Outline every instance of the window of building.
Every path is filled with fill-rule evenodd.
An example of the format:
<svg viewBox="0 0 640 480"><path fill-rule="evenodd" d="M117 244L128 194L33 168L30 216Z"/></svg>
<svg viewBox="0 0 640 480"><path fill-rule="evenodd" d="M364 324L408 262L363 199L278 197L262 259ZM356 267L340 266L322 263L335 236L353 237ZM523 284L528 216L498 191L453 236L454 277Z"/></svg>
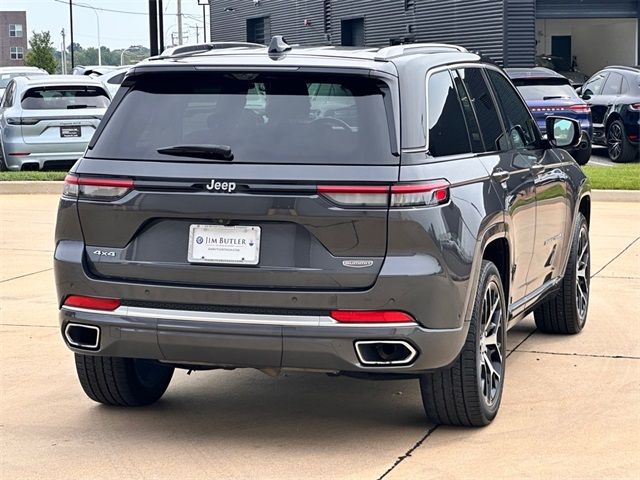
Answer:
<svg viewBox="0 0 640 480"><path fill-rule="evenodd" d="M10 59L13 60L22 60L24 57L24 51L23 47L12 46L14 47L10 47Z"/></svg>
<svg viewBox="0 0 640 480"><path fill-rule="evenodd" d="M346 19L341 21L341 44L344 46L365 46L365 31L364 18L354 18L352 19Z"/></svg>
<svg viewBox="0 0 640 480"><path fill-rule="evenodd" d="M459 99L448 70L434 74L430 77L428 85L428 117L429 139L429 152L434 157L467 153L471 152L471 148L463 114Z"/></svg>
<svg viewBox="0 0 640 480"><path fill-rule="evenodd" d="M270 38L269 27L269 17L261 17L259 18L252 18L246 20L246 25L247 41L252 43L265 44L266 40Z"/></svg>
<svg viewBox="0 0 640 480"><path fill-rule="evenodd" d="M23 35L23 26L20 24L10 24L9 27L9 36L12 37L22 37Z"/></svg>

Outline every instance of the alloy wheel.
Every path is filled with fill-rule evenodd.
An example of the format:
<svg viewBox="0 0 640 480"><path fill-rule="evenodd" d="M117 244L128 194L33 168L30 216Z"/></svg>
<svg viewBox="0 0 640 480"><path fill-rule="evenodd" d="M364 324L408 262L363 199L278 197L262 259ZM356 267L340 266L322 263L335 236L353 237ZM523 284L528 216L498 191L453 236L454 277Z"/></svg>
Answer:
<svg viewBox="0 0 640 480"><path fill-rule="evenodd" d="M503 351L502 341L503 337L504 319L503 304L499 288L496 281L491 279L486 287L483 299L481 314L482 322L481 326L482 330L479 345L479 371L481 392L485 402L488 406L492 406L498 398L504 370Z"/></svg>
<svg viewBox="0 0 640 480"><path fill-rule="evenodd" d="M617 160L621 156L622 152L623 132L621 126L617 123L613 123L609 129L609 134L607 140L607 144L610 158L613 160Z"/></svg>
<svg viewBox="0 0 640 480"><path fill-rule="evenodd" d="M586 318L586 314L588 306L590 282L590 255L588 230L583 226L580 230L578 242L578 255L576 265L576 304L581 324Z"/></svg>

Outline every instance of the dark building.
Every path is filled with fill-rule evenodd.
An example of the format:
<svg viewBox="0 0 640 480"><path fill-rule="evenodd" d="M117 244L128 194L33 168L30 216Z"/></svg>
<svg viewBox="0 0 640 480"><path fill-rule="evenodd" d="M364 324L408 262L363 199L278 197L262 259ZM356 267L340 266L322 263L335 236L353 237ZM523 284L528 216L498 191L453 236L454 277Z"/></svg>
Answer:
<svg viewBox="0 0 640 480"><path fill-rule="evenodd" d="M0 67L15 66L23 66L25 62L24 58L27 51L27 36L26 15L26 11L0 11Z"/></svg>
<svg viewBox="0 0 640 480"><path fill-rule="evenodd" d="M217 0L211 2L211 38L215 41L233 40L263 43L276 34L284 35L289 43L381 46L401 42L438 42L458 44L481 52L503 66L533 66L537 54L551 54L563 57L570 63L575 56L579 67L589 74L607 64L615 63L636 64L639 60L638 24L640 20L639 0Z"/></svg>

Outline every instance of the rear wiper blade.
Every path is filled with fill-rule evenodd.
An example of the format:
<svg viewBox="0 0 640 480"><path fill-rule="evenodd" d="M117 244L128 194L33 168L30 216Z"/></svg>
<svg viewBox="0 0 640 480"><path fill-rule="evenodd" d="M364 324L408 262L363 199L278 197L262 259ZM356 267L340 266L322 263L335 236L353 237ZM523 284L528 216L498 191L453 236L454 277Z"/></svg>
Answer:
<svg viewBox="0 0 640 480"><path fill-rule="evenodd" d="M566 96L546 96L542 98L544 99L543 100L559 99L566 99L570 97Z"/></svg>
<svg viewBox="0 0 640 480"><path fill-rule="evenodd" d="M81 109L88 108L88 105L84 104L73 104L71 105L67 105L66 109Z"/></svg>
<svg viewBox="0 0 640 480"><path fill-rule="evenodd" d="M231 147L226 145L214 144L199 144L197 145L180 145L165 147L157 149L157 153L168 155L193 157L198 158L232 161L234 157Z"/></svg>

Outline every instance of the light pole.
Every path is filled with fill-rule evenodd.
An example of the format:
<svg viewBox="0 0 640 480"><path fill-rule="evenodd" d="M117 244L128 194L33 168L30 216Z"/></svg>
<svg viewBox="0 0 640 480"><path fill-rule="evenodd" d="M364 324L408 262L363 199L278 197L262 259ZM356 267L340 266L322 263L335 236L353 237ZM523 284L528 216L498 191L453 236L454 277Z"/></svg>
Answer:
<svg viewBox="0 0 640 480"><path fill-rule="evenodd" d="M100 25L99 16L97 10L93 7L85 3L77 3L76 1L76 5L82 6L88 8L89 8L93 11L96 16L97 25L97 29L98 51L98 65L100 66L102 65L101 60L101 48L100 29Z"/></svg>
<svg viewBox="0 0 640 480"><path fill-rule="evenodd" d="M198 5L202 5L203 13L203 40L205 44L206 42L206 36L207 38L206 29L206 6L209 5L210 7L210 0L198 0ZM210 41L211 39L211 33L210 35Z"/></svg>
<svg viewBox="0 0 640 480"><path fill-rule="evenodd" d="M139 45L133 45L124 49L121 53L121 59L120 63L121 67L123 65L123 61L124 53L129 50L138 50L143 47Z"/></svg>

